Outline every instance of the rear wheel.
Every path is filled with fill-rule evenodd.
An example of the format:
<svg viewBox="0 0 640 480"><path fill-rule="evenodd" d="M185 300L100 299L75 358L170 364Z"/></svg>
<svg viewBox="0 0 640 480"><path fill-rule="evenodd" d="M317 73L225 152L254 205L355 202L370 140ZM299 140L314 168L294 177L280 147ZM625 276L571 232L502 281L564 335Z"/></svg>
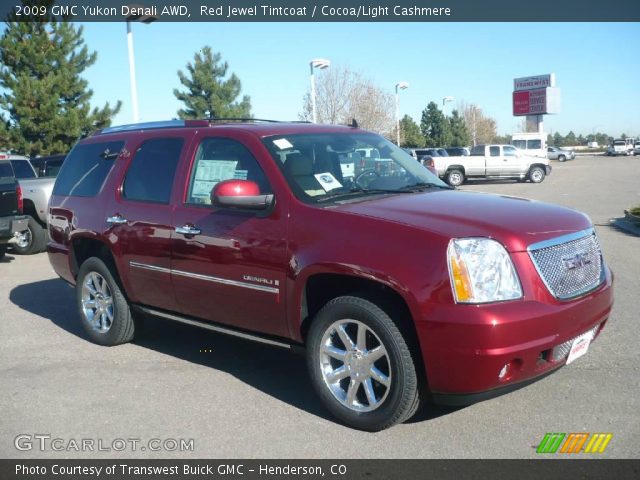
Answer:
<svg viewBox="0 0 640 480"><path fill-rule="evenodd" d="M541 183L544 179L546 175L546 174L543 168L538 166L535 166L530 169L529 174L529 180L533 183Z"/></svg>
<svg viewBox="0 0 640 480"><path fill-rule="evenodd" d="M78 311L84 328L88 335L94 342L102 345L111 346L128 342L133 339L135 329L134 320L129 305L113 275L105 263L97 257L91 257L81 265L76 284L76 298Z"/></svg>
<svg viewBox="0 0 640 480"><path fill-rule="evenodd" d="M46 241L46 234L45 230L33 217L29 216L28 219L28 228L17 237L17 242L12 245L13 251L21 255L29 255L38 253L44 250Z"/></svg>
<svg viewBox="0 0 640 480"><path fill-rule="evenodd" d="M388 315L376 305L361 297L343 296L331 301L321 309L311 325L307 345L307 357L308 367L313 385L324 404L336 417L349 426L368 431L379 431L404 421L414 414L420 402L417 373L408 345L398 327Z"/></svg>
<svg viewBox="0 0 640 480"><path fill-rule="evenodd" d="M446 172L445 179L448 184L452 186L459 186L463 184L465 179L463 172L457 169Z"/></svg>

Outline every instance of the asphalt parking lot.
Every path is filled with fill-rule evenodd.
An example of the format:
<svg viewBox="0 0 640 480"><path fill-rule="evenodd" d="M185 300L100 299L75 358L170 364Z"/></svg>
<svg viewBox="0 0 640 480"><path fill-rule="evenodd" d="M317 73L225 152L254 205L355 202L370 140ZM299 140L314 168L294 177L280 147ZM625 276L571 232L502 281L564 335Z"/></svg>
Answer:
<svg viewBox="0 0 640 480"><path fill-rule="evenodd" d="M45 253L28 257L9 255L0 264L0 458L109 458L113 457L258 458L536 458L535 448L546 432L609 432L614 435L603 457L636 458L640 427L640 384L638 334L640 306L640 239L610 227L609 219L622 216L624 208L640 203L640 157L582 157L565 163L552 162L553 174L540 185L505 182L478 182L461 188L554 202L587 212L596 226L606 259L615 273L615 307L606 329L581 360L532 385L501 397L461 409L428 407L409 423L372 435L335 424L313 393L306 372L303 357L281 350L159 320L142 338L131 344L110 348L90 344L82 330L75 310L73 290L55 276ZM13 441L20 434L43 434L64 439L103 439L108 446L116 439L193 439L193 451L133 451L113 452L39 451L36 441L32 450L17 451Z"/></svg>

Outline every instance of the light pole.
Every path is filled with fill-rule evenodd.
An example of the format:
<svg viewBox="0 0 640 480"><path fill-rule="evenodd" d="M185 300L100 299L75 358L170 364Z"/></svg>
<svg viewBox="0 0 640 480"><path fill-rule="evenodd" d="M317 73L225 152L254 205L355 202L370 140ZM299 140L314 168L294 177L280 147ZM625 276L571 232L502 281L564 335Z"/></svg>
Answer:
<svg viewBox="0 0 640 480"><path fill-rule="evenodd" d="M476 144L476 105L472 105L473 125L473 145L475 148Z"/></svg>
<svg viewBox="0 0 640 480"><path fill-rule="evenodd" d="M139 114L135 66L133 40L131 22L137 21L148 24L156 20L157 16L136 14L130 14L126 19L127 38L130 80L132 111L133 122L136 123L139 121ZM130 5L129 8L141 8L137 5Z"/></svg>
<svg viewBox="0 0 640 480"><path fill-rule="evenodd" d="M326 59L321 58L317 58L310 61L310 74L311 92L312 114L313 123L317 123L316 98L315 80L314 71L315 68L324 69L328 68L330 65L330 61Z"/></svg>
<svg viewBox="0 0 640 480"><path fill-rule="evenodd" d="M445 109L446 103L448 103L453 101L456 99L452 96L446 96L442 98L443 109L443 113L446 117Z"/></svg>
<svg viewBox="0 0 640 480"><path fill-rule="evenodd" d="M406 90L409 86L409 82L398 82L395 86L395 92L396 114L396 119L397 141L397 145L400 146L400 131L399 96L399 90Z"/></svg>

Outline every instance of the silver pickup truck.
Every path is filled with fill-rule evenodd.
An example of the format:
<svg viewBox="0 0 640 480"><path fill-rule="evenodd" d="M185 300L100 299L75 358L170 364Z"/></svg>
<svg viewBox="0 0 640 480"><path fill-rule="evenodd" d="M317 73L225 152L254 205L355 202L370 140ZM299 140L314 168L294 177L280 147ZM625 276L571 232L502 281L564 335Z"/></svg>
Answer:
<svg viewBox="0 0 640 480"><path fill-rule="evenodd" d="M38 253L45 249L47 240L47 213L48 203L52 193L53 187L55 182L55 178L35 178L31 179L20 179L19 182L22 189L24 200L24 214L28 216L28 229L21 233L13 247L14 251L24 255L28 255Z"/></svg>
<svg viewBox="0 0 640 480"><path fill-rule="evenodd" d="M493 178L515 179L519 181L529 180L533 183L541 183L551 171L548 159L526 156L515 147L511 145L478 145L472 148L469 156L449 157L433 157L435 168L439 176L452 186L458 186L464 183L466 179L481 178Z"/></svg>

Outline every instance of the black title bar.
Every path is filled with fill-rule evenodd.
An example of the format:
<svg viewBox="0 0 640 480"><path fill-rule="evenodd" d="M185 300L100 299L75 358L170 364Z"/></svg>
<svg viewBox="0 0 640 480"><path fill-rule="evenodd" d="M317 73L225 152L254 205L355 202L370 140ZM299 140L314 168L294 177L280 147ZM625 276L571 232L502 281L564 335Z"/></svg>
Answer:
<svg viewBox="0 0 640 480"><path fill-rule="evenodd" d="M20 0L2 0L0 7L0 17L14 21L47 21L52 18L86 22L99 21L171 21L192 22L196 21L215 22L489 22L640 22L640 0L608 0L604 3L591 0L444 0L380 0L376 1L358 0L324 0L312 1L290 0L162 0L158 1L150 0L59 0L50 5L23 5Z"/></svg>

